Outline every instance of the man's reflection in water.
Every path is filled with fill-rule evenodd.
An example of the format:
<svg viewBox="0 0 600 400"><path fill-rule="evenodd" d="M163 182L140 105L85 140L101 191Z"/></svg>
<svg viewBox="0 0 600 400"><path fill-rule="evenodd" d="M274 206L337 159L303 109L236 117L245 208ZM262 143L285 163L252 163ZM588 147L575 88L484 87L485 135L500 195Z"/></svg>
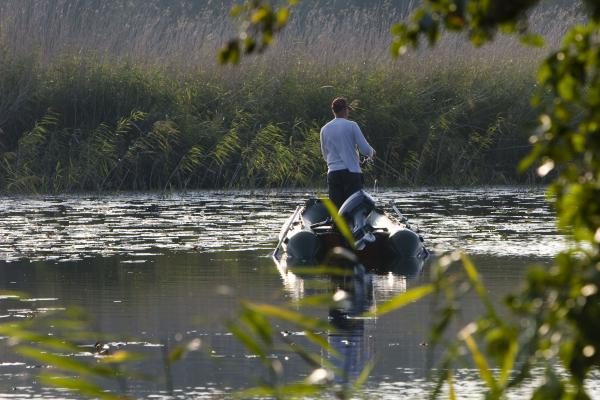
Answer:
<svg viewBox="0 0 600 400"><path fill-rule="evenodd" d="M353 274L348 277L333 279L337 286L337 291L334 296L338 298L337 307L329 309L329 318L332 328L328 333L328 343L338 354L328 354L330 360L336 367L335 381L340 384L347 384L355 381L374 356L374 341L375 319L363 317L363 313L369 310L373 304L373 292L372 275L366 273L363 265L355 265Z"/></svg>
<svg viewBox="0 0 600 400"><path fill-rule="evenodd" d="M388 269L377 270L377 273L368 273L353 254L342 248L336 248L324 265L334 268L339 268L350 273L342 275L325 273L297 275L281 263L277 264L286 291L290 298L296 301L306 296L323 294L324 290L333 296L337 306L329 309L328 314L331 328L328 332L328 343L334 351L326 355L328 361L336 367L335 381L341 385L353 384L374 357L375 349L376 317L364 317L363 314L371 309L376 301L384 301L395 295L406 291L406 277L397 275Z"/></svg>

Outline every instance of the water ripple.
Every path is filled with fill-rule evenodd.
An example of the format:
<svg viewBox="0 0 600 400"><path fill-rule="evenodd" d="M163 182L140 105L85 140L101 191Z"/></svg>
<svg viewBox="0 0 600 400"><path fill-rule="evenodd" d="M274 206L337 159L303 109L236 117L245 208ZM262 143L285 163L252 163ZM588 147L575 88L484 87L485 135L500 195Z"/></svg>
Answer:
<svg viewBox="0 0 600 400"><path fill-rule="evenodd" d="M296 206L315 193L308 191L239 191L221 192L207 191L165 196L151 193L99 195L71 195L32 197L0 197L0 261L32 260L72 261L90 257L115 255L137 257L174 252L238 250L264 250L267 255L275 244L281 226ZM395 203L421 231L429 247L439 253L461 248L473 254L549 257L565 247L565 238L555 230L555 219L541 189L506 188L407 190L392 189L373 193L381 204Z"/></svg>

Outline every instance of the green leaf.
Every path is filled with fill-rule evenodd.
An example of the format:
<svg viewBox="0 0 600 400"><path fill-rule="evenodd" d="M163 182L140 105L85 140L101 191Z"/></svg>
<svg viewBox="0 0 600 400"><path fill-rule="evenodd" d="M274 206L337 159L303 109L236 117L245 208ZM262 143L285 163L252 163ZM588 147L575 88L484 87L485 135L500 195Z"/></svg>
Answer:
<svg viewBox="0 0 600 400"><path fill-rule="evenodd" d="M247 399L262 398L273 397L275 394L275 388L270 386L260 386L251 388L240 391L234 393L233 398L238 399Z"/></svg>
<svg viewBox="0 0 600 400"><path fill-rule="evenodd" d="M242 319L245 321L249 328L256 332L260 338L265 344L270 345L272 344L272 339L273 331L271 326L266 318L262 315L256 312L251 312L253 311L249 310L243 315Z"/></svg>
<svg viewBox="0 0 600 400"><path fill-rule="evenodd" d="M305 335L307 339L318 346L322 349L337 357L340 356L336 349L332 347L330 343L323 336L309 331L304 331Z"/></svg>
<svg viewBox="0 0 600 400"><path fill-rule="evenodd" d="M519 347L517 340L511 337L509 348L504 357L501 371L499 381L501 385L505 385L507 383L511 373L514 367Z"/></svg>
<svg viewBox="0 0 600 400"><path fill-rule="evenodd" d="M527 34L519 36L522 43L530 46L537 47L542 47L546 44L545 43L543 36L535 34Z"/></svg>
<svg viewBox="0 0 600 400"><path fill-rule="evenodd" d="M375 366L375 362L371 359L365 366L353 384L353 391L356 392L362 388L367 381L371 373Z"/></svg>
<svg viewBox="0 0 600 400"><path fill-rule="evenodd" d="M390 30L391 35L395 36L399 36L403 35L406 31L406 28L404 24L398 23L394 23L396 24L393 24Z"/></svg>
<svg viewBox="0 0 600 400"><path fill-rule="evenodd" d="M327 366L333 368L330 364L328 360L323 359L321 352L316 353L312 353L302 346L292 341L288 338L284 338L284 340L291 350L302 359L305 363L313 368L321 368Z"/></svg>
<svg viewBox="0 0 600 400"><path fill-rule="evenodd" d="M0 325L0 334L11 337L14 340L21 342L33 342L44 347L58 351L75 351L79 350L76 346L63 340L57 338L39 334L31 331L23 330L21 325L14 326L13 324L7 324L3 325Z"/></svg>
<svg viewBox="0 0 600 400"><path fill-rule="evenodd" d="M16 352L24 356L42 363L67 371L83 375L95 375L107 377L113 376L114 370L108 367L92 365L92 366L75 360L65 356L61 356L41 351L35 348L26 346L22 346L17 349Z"/></svg>
<svg viewBox="0 0 600 400"><path fill-rule="evenodd" d="M107 392L103 389L83 379L76 377L67 377L54 375L43 373L40 377L41 382L47 385L60 388L74 390L88 397L106 400L123 400L123 396L118 396Z"/></svg>
<svg viewBox="0 0 600 400"><path fill-rule="evenodd" d="M577 82L572 75L567 74L559 81L557 87L560 97L567 101L573 101L576 96Z"/></svg>
<svg viewBox="0 0 600 400"><path fill-rule="evenodd" d="M139 354L134 353L122 350L119 350L110 355L104 356L99 360L99 363L104 364L121 364L126 362L130 362L142 360L143 356Z"/></svg>
<svg viewBox="0 0 600 400"><path fill-rule="evenodd" d="M488 42L489 38L487 34L482 30L481 29L477 29L473 31L472 31L469 37L470 40L472 44L476 47L480 47L487 42Z"/></svg>
<svg viewBox="0 0 600 400"><path fill-rule="evenodd" d="M568 398L566 395L566 389L563 385L560 378L555 374L551 367L547 367L544 378L544 382L541 386L537 387L531 398L533 400L560 399L564 398Z"/></svg>
<svg viewBox="0 0 600 400"><path fill-rule="evenodd" d="M272 12L269 8L265 7L261 7L250 16L250 22L253 24L258 24L265 21L268 17L269 19L272 14Z"/></svg>
<svg viewBox="0 0 600 400"><path fill-rule="evenodd" d="M240 48L240 44L238 40L230 40L225 46L225 47L220 50L218 54L218 61L222 64L238 64L240 60L241 52Z"/></svg>
<svg viewBox="0 0 600 400"><path fill-rule="evenodd" d="M393 57L398 57L404 55L407 51L408 50L404 40L395 40L390 46L390 52Z"/></svg>
<svg viewBox="0 0 600 400"><path fill-rule="evenodd" d="M182 346L178 346L169 352L168 359L169 363L173 363L178 361L182 359L186 352L186 349Z"/></svg>
<svg viewBox="0 0 600 400"><path fill-rule="evenodd" d="M324 294L322 295L315 295L307 296L303 298L296 302L296 304L304 306L323 307L334 306L336 303L331 294Z"/></svg>
<svg viewBox="0 0 600 400"><path fill-rule="evenodd" d="M266 358L266 353L265 351L256 340L243 330L238 325L232 324L229 327L229 329L234 336L252 353L261 357L262 358Z"/></svg>
<svg viewBox="0 0 600 400"><path fill-rule="evenodd" d="M478 273L474 265L470 259L467 255L463 253L461 257L463 264L465 270L469 279L474 286L478 295L482 298L488 297L486 291L481 281Z"/></svg>
<svg viewBox="0 0 600 400"><path fill-rule="evenodd" d="M518 167L518 171L522 173L526 172L529 168L530 168L539 160L541 153L541 147L538 145L525 157L519 162Z"/></svg>
<svg viewBox="0 0 600 400"><path fill-rule="evenodd" d="M367 313L366 316L380 316L401 308L422 298L428 295L434 291L434 287L431 283L410 289L403 293L397 295L380 305L378 305L376 311Z"/></svg>
<svg viewBox="0 0 600 400"><path fill-rule="evenodd" d="M487 361L483 354L479 350L477 345L475 341L470 334L466 334L462 338L471 353L473 359L479 371L480 375L483 380L492 391L497 391L498 386L491 372Z"/></svg>
<svg viewBox="0 0 600 400"><path fill-rule="evenodd" d="M284 308L266 304L261 304L247 303L245 306L249 309L267 316L287 321L305 329L316 329L314 328L328 329L329 325L327 322L305 315L299 312L288 310Z"/></svg>
<svg viewBox="0 0 600 400"><path fill-rule="evenodd" d="M479 297L483 302L489 315L497 321L500 322L500 321L493 306L485 288L474 265L471 260L465 253L461 254L461 259L469 280L474 287L476 292Z"/></svg>
<svg viewBox="0 0 600 400"><path fill-rule="evenodd" d="M453 371L449 369L447 372L447 380L446 380L448 387L448 398L451 400L456 400L456 394L455 387L453 379Z"/></svg>
<svg viewBox="0 0 600 400"><path fill-rule="evenodd" d="M4 290L0 291L0 300L14 299L17 300L23 298L27 298L27 294L23 293L24 292L12 291L7 291Z"/></svg>
<svg viewBox="0 0 600 400"><path fill-rule="evenodd" d="M279 399L292 398L299 398L316 395L322 392L323 388L321 386L304 383L295 383L277 387L265 386L261 386L238 392L233 396L236 398L246 399L253 398L267 398L271 397Z"/></svg>
<svg viewBox="0 0 600 400"><path fill-rule="evenodd" d="M254 38L250 36L248 36L243 42L243 43L244 52L247 54L254 52L254 51L256 48L256 42Z"/></svg>
<svg viewBox="0 0 600 400"><path fill-rule="evenodd" d="M266 46L271 45L274 39L274 35L272 32L268 31L264 31L262 37L262 44Z"/></svg>
<svg viewBox="0 0 600 400"><path fill-rule="evenodd" d="M292 272L297 275L308 276L320 277L324 276L343 277L353 276L353 271L347 268L336 267L328 266L317 266L315 267L311 266L309 267L295 267L291 268Z"/></svg>
<svg viewBox="0 0 600 400"><path fill-rule="evenodd" d="M279 27L283 27L287 22L289 18L290 14L290 12L289 8L285 7L283 7L278 10L276 14L276 20L277 24Z"/></svg>
<svg viewBox="0 0 600 400"><path fill-rule="evenodd" d="M466 22L463 16L458 14L449 14L446 20L446 25L448 29L453 30L459 31L463 29L465 26Z"/></svg>
<svg viewBox="0 0 600 400"><path fill-rule="evenodd" d="M325 206L330 215L333 219L336 225L348 244L354 249L355 247L355 240L349 227L347 223L341 215L339 215L337 207L333 203L330 199L326 198L322 198L321 200Z"/></svg>
<svg viewBox="0 0 600 400"><path fill-rule="evenodd" d="M243 6L238 4L239 5L234 5L230 10L230 15L233 17L237 17L241 15L244 11L244 7Z"/></svg>

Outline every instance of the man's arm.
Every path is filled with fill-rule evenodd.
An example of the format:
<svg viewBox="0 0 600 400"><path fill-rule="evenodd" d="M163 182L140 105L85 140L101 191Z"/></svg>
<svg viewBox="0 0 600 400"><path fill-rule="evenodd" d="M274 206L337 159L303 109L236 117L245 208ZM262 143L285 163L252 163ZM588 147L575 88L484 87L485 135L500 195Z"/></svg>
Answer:
<svg viewBox="0 0 600 400"><path fill-rule="evenodd" d="M366 156L371 157L375 157L375 151L369 144L365 138L358 124L354 123L354 133L355 141L358 147L360 153Z"/></svg>
<svg viewBox="0 0 600 400"><path fill-rule="evenodd" d="M325 148L323 133L323 127L320 132L320 144L322 155L325 161L327 162L327 156Z"/></svg>

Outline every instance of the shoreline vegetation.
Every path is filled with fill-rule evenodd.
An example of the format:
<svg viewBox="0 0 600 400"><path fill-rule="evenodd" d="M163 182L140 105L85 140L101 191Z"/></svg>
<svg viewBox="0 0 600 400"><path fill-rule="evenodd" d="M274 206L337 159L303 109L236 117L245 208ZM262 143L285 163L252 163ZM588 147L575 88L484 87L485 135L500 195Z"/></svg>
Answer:
<svg viewBox="0 0 600 400"><path fill-rule="evenodd" d="M534 173L519 175L515 166L530 150L528 139L537 115L528 102L535 89L536 65L568 28L578 20L578 11L557 5L543 9L532 18L534 30L546 36L547 48L527 48L510 38L500 38L495 43L475 50L460 37L448 36L434 50L421 50L395 61L389 55L389 25L404 18L417 2L405 1L383 2L381 7L352 6L337 14L318 2L301 8L277 43L267 53L231 68L216 64L217 49L236 31L223 2L209 2L199 7L196 3L162 0L126 2L64 1L8 0L0 5L0 193L8 193L292 187L324 186L326 169L319 148L319 127L331 118L329 103L338 94L360 103L353 115L379 156L374 164L364 166L367 186L376 179L380 186L531 184L540 182Z"/></svg>

